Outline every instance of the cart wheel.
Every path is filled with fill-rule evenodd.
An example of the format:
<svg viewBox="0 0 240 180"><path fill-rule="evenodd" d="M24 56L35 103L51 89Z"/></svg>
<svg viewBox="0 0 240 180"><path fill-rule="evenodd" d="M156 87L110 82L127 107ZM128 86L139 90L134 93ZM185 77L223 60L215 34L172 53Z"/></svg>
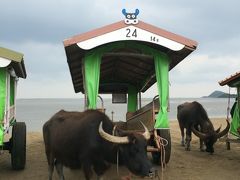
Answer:
<svg viewBox="0 0 240 180"><path fill-rule="evenodd" d="M13 169L15 170L19 170L24 169L26 160L26 124L23 122L16 122L13 126L12 132L11 145L11 164Z"/></svg>
<svg viewBox="0 0 240 180"><path fill-rule="evenodd" d="M167 164L169 162L171 153L171 141L170 130L168 129L160 129L162 130L157 130L157 134L161 137L167 140L168 142L168 143L165 147L165 163ZM152 152L153 163L160 165L161 165L161 152ZM152 141L153 144L152 145L156 147L156 145L154 141Z"/></svg>

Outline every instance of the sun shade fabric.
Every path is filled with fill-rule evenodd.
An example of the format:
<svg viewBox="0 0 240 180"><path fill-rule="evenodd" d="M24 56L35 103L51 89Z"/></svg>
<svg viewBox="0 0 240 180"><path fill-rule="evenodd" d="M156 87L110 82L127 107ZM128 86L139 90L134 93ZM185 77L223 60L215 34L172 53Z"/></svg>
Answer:
<svg viewBox="0 0 240 180"><path fill-rule="evenodd" d="M3 124L5 109L6 93L6 69L4 68L0 68L0 145L4 144L3 143L4 133Z"/></svg>
<svg viewBox="0 0 240 180"><path fill-rule="evenodd" d="M168 103L168 82L169 60L166 54L156 50L146 45L139 44L134 42L128 42L119 42L113 43L95 48L87 52L85 56L84 67L85 65L85 91L87 92L88 104L88 108L92 109L96 109L96 103L98 94L100 74L100 68L101 58L104 53L113 51L114 49L127 48L138 49L142 51L142 53L150 55L154 58L155 67L157 82L160 104L159 114L157 116L156 122L154 127L158 129L161 128L169 128L168 115L167 109Z"/></svg>
<svg viewBox="0 0 240 180"><path fill-rule="evenodd" d="M129 85L128 88L128 104L127 109L128 107L128 112L135 112L137 109L137 91L136 87L135 87L131 85Z"/></svg>
<svg viewBox="0 0 240 180"><path fill-rule="evenodd" d="M230 133L236 136L240 137L240 135L237 130L239 127L240 129L240 116L239 103L237 103L235 107L233 117L231 123L230 129Z"/></svg>
<svg viewBox="0 0 240 180"><path fill-rule="evenodd" d="M97 100L99 85L100 72L101 54L100 54L97 52L91 52L86 54L84 63L85 69L85 84L87 95L88 105L88 109L96 109L97 107Z"/></svg>
<svg viewBox="0 0 240 180"><path fill-rule="evenodd" d="M169 83L168 85L169 80L168 76L169 68L169 60L167 56L162 54L155 54L154 58L155 70L156 75L158 92L159 96L159 101L160 107L159 112L157 116L155 126L153 126L157 129L165 128L169 128L168 113L167 108L168 110L168 105L169 87Z"/></svg>

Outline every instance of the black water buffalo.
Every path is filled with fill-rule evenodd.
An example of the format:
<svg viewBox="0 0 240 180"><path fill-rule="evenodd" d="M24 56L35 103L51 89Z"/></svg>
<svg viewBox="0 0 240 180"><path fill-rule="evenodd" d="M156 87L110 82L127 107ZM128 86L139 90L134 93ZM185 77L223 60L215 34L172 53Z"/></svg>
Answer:
<svg viewBox="0 0 240 180"><path fill-rule="evenodd" d="M43 134L45 145L45 149L49 167L49 180L51 180L53 171L55 166L60 179L64 179L63 170L63 166L64 166L74 169L82 168L86 179L90 179L92 174L92 168L99 178L108 168L110 163L116 163L117 159L117 155L119 152L119 164L124 165L133 173L140 176L148 176L152 169L152 166L147 156L147 141L150 137L150 133L143 124L145 131L143 134L134 132L128 132L117 129L112 136L113 129L115 129L113 124L105 114L95 110L88 110L84 112L68 112L61 110L54 115L51 119L44 124L43 129Z"/></svg>
<svg viewBox="0 0 240 180"><path fill-rule="evenodd" d="M208 117L207 113L201 104L195 101L190 103L187 102L182 104L177 107L177 117L179 124L179 125L181 132L182 140L181 142L184 147L184 128L186 128L186 137L185 141L186 145L185 149L190 151L191 132L192 132L197 136L200 138L200 150L204 152L203 145L203 141L206 147L206 151L211 153L215 152L213 146L217 139L225 135L228 131L230 127L230 125L228 121L227 120L227 125L225 129L224 130L220 132L220 128L219 128L215 131L212 123Z"/></svg>

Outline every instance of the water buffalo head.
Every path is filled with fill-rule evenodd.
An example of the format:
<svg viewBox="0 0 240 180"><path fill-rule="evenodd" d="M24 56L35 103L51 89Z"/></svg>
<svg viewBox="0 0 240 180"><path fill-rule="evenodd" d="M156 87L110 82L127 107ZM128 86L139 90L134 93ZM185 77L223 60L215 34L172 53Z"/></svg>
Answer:
<svg viewBox="0 0 240 180"><path fill-rule="evenodd" d="M213 146L215 142L216 142L218 138L220 138L228 133L230 126L230 124L228 120L227 119L227 124L226 128L222 131L220 133L220 126L217 130L209 131L208 133L204 133L197 130L196 130L194 126L192 126L192 132L203 141L206 147L206 152L213 153L214 153L214 148Z"/></svg>
<svg viewBox="0 0 240 180"><path fill-rule="evenodd" d="M118 130L117 135L118 136L114 136L109 134L104 131L102 127L102 123L100 123L99 128L99 132L101 136L102 137L106 140L113 143L119 144L119 153L123 162L131 172L139 176L147 176L151 173L153 172L152 165L147 156L147 140L150 139L150 134L147 128L142 124L144 128L145 132L143 134L141 133L124 131Z"/></svg>

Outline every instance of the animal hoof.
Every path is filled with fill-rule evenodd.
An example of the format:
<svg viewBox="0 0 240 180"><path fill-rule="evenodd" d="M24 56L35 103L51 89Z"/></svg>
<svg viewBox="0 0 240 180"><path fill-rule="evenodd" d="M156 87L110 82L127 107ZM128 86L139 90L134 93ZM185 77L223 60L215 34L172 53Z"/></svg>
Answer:
<svg viewBox="0 0 240 180"><path fill-rule="evenodd" d="M190 151L190 147L186 147L185 149L186 151Z"/></svg>
<svg viewBox="0 0 240 180"><path fill-rule="evenodd" d="M181 141L181 146L185 146L184 141Z"/></svg>
<svg viewBox="0 0 240 180"><path fill-rule="evenodd" d="M205 150L204 149L200 149L201 152L205 152Z"/></svg>

